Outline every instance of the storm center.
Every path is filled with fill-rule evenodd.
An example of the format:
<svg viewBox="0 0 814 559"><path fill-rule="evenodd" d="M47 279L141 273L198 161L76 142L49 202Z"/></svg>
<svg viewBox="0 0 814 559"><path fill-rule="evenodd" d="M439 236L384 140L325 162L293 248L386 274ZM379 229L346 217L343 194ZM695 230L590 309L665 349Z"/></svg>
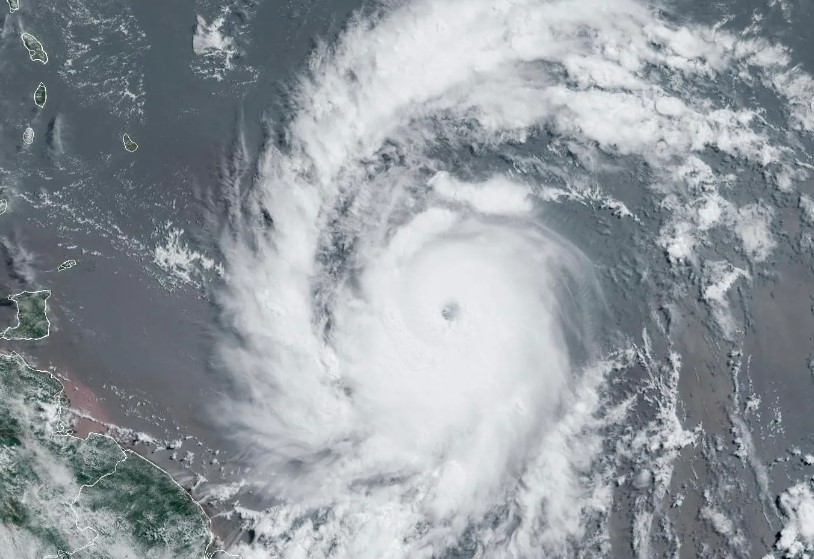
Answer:
<svg viewBox="0 0 814 559"><path fill-rule="evenodd" d="M441 310L441 314L444 319L449 322L452 322L456 320L460 313L460 305L455 301L450 301L443 306Z"/></svg>

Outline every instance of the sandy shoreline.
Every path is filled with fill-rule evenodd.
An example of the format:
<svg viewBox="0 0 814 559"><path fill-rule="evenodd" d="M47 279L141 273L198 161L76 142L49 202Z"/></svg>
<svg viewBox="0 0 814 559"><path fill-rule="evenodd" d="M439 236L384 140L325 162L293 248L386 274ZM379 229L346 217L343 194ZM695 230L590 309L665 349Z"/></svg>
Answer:
<svg viewBox="0 0 814 559"><path fill-rule="evenodd" d="M75 418L72 428L75 436L84 438L91 433L103 433L107 431L107 427L111 422L110 416L102 402L91 389L80 381L74 376L65 371L59 371L59 376L64 388L64 392L70 403L69 410Z"/></svg>

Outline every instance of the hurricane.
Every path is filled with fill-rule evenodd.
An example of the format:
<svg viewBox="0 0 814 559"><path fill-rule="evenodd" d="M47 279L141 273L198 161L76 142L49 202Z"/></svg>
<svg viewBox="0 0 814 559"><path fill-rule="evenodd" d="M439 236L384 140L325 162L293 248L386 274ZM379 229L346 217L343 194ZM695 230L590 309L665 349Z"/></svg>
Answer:
<svg viewBox="0 0 814 559"><path fill-rule="evenodd" d="M724 342L738 337L740 323L727 291L772 256L774 207L737 198L736 186L748 174L783 192L807 173L802 143L813 126L810 77L790 62L788 50L748 29L688 20L676 5L625 0L415 0L371 5L356 13L333 41L320 42L284 94L287 117L268 120L269 133L250 189L236 195L230 226L220 242L227 270L218 301L225 338L217 343L216 357L229 380L216 419L245 453L246 473L268 506L250 515L252 541L236 545L243 558L607 557L613 541L609 520L616 488L626 482L620 464L632 465L631 544L637 557L652 556L651 535L671 528L660 517L677 452L698 442L698 432L680 422L676 389L683 362L670 333L690 316L675 309L687 297L705 301L709 322ZM637 273L616 278L601 246L615 240ZM568 213L552 211L569 202L599 214L581 233ZM624 308L642 308L648 325L622 314ZM781 103L781 115L767 114L763 98ZM651 235L637 232L646 218L656 223ZM616 297L619 283L630 287L627 303ZM640 208L628 207L635 196L649 201Z"/></svg>

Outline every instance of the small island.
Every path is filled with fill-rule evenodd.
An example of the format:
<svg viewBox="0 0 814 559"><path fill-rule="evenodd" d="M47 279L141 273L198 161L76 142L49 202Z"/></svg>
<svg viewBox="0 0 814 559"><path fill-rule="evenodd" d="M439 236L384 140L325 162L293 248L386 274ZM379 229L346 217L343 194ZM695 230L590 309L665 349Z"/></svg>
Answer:
<svg viewBox="0 0 814 559"><path fill-rule="evenodd" d="M20 2L20 0L7 0L8 6L9 4L10 13L13 13L19 10Z"/></svg>
<svg viewBox="0 0 814 559"><path fill-rule="evenodd" d="M63 263L58 266L57 271L63 271L69 269L73 267L77 264L76 260L70 259L63 262Z"/></svg>
<svg viewBox="0 0 814 559"><path fill-rule="evenodd" d="M125 149L129 152L135 152L138 148L138 144L132 140L128 134L124 133L122 137L122 141Z"/></svg>
<svg viewBox="0 0 814 559"><path fill-rule="evenodd" d="M17 305L17 325L13 327L7 327L1 337L7 340L38 340L47 337L50 331L50 322L47 316L47 300L51 295L50 290L40 290L38 291L26 291L7 297Z"/></svg>
<svg viewBox="0 0 814 559"><path fill-rule="evenodd" d="M47 101L47 89L44 83L40 82L34 93L34 101L37 106L43 108Z"/></svg>
<svg viewBox="0 0 814 559"><path fill-rule="evenodd" d="M45 65L48 60L48 56L41 43L36 37L26 32L22 32L21 38L26 49L28 50L31 61L40 62Z"/></svg>
<svg viewBox="0 0 814 559"><path fill-rule="evenodd" d="M29 145L33 143L35 134L33 128L29 127L27 127L24 132L23 135L23 140L24 144Z"/></svg>

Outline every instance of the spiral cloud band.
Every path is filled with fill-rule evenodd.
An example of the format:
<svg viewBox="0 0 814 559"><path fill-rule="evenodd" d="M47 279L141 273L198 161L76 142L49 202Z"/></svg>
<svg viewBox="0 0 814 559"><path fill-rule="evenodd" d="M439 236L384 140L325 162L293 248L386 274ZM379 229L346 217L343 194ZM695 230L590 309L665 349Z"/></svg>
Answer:
<svg viewBox="0 0 814 559"><path fill-rule="evenodd" d="M253 475L274 502L252 525L258 541L240 552L246 557L425 558L451 556L516 557L563 556L584 537L587 520L607 507L606 483L589 472L603 448L595 420L610 363L594 362L592 324L603 312L594 268L580 250L547 227L538 208L551 194L541 175L572 183L585 177L568 162L578 158L581 170L599 167L604 154L643 159L662 179L656 190L668 200L674 188L714 196L717 178L696 153L708 147L756 163L782 183L785 169L781 151L751 126L754 112L715 105L701 95L706 80L734 68L753 68L765 73L785 71L782 51L708 28L680 26L634 0L418 1L355 18L334 45L317 48L306 75L291 94L295 114L261 159L260 172L235 235L224 241L229 284L221 299L225 323L236 335L219 353L237 385L222 409L238 440L248 445ZM691 260L700 225L677 210L659 241L671 257ZM525 167L500 165L499 150L534 143L536 135L552 138L540 154L528 147ZM793 73L774 73L778 95L792 95ZM792 112L798 126L805 126L805 113Z"/></svg>
<svg viewBox="0 0 814 559"><path fill-rule="evenodd" d="M458 183L459 191L477 187L475 201L445 185L440 196L384 238L360 239L352 276L341 282L331 297L329 326L312 314L305 317L301 333L290 323L298 306L290 293L273 312L282 337L267 347L266 362L249 390L263 399L238 414L262 454L256 457L274 494L292 504L279 512L296 516L274 520L289 530L298 516L330 507L336 530L355 532L342 546L339 556L368 557L405 556L413 546L442 549L453 546L471 521L484 519L511 494L517 494L529 460L539 460L547 436L562 416L566 393L575 380L564 329L573 326L573 309L582 305L568 290L581 290L593 271L576 248L535 222L522 186L500 181L475 185ZM450 182L439 174L429 182L437 186ZM567 470L558 482L574 483ZM300 295L308 301L314 297L306 291ZM394 545L406 537L417 541ZM260 295L272 298L271 288Z"/></svg>

